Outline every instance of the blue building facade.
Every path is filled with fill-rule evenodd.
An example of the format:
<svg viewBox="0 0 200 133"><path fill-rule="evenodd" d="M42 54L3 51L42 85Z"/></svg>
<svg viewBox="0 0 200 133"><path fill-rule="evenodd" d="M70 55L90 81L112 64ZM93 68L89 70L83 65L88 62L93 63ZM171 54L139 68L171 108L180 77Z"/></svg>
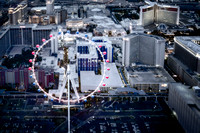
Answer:
<svg viewBox="0 0 200 133"><path fill-rule="evenodd" d="M49 39L49 36L52 30L50 27L47 27L43 28L45 27L39 28L41 27L27 26L22 27L18 26L14 26L16 27L10 27L9 31L10 39L11 40L10 43L11 46L19 45L36 46L38 44L42 45L40 44L44 43L42 41L43 38L48 39ZM44 47L51 47L50 42Z"/></svg>
<svg viewBox="0 0 200 133"><path fill-rule="evenodd" d="M30 45L31 47L32 43L32 28L23 28L17 27L19 28L10 28L10 32L11 44L12 46L17 45Z"/></svg>
<svg viewBox="0 0 200 133"><path fill-rule="evenodd" d="M97 46L101 45L101 47L99 47L99 48L103 55L103 52L106 52L105 56L104 54L104 59L107 59L105 60L109 59L110 62L113 62L113 49L112 45L110 41L103 37L94 37L92 41L96 43L96 45L99 45ZM101 55L99 51L97 50L98 57L99 58L97 59L102 61L103 60Z"/></svg>
<svg viewBox="0 0 200 133"><path fill-rule="evenodd" d="M51 29L34 29L33 32L33 38L34 42L33 43L35 47L37 44L42 44L43 42L42 41L43 37L45 39L49 39L49 36L51 32ZM44 46L46 47L51 47L50 41L49 43Z"/></svg>
<svg viewBox="0 0 200 133"><path fill-rule="evenodd" d="M80 71L94 71L96 75L97 73L98 75L98 59L96 58L90 58L92 59L88 58L78 58L78 73L80 76Z"/></svg>
<svg viewBox="0 0 200 133"><path fill-rule="evenodd" d="M77 67L78 75L80 75L80 71L94 71L96 75L97 74L98 74L99 65L98 60L98 55L95 47L88 44L88 42L81 41L77 41L77 54L78 52L77 57Z"/></svg>
<svg viewBox="0 0 200 133"><path fill-rule="evenodd" d="M5 36L7 37L8 35L10 39L10 42L8 44L11 46L21 45L32 46L37 46L35 45L40 44L44 43L42 41L43 38L48 39L49 39L49 36L52 30L51 28L45 28L47 29L41 28L34 28L33 26L29 26L25 27L25 25L22 29L20 26L16 26L14 27L10 27L8 31L9 33L10 34ZM51 47L50 42L44 47Z"/></svg>
<svg viewBox="0 0 200 133"><path fill-rule="evenodd" d="M0 34L0 57L2 57L10 47L17 46L35 46L38 44L40 44L40 46L43 42L42 41L43 38L48 39L49 39L49 36L52 30L52 28L50 27L36 27L33 25L29 25L25 26L12 26L4 28L1 29ZM45 47L51 47L50 41Z"/></svg>
<svg viewBox="0 0 200 133"><path fill-rule="evenodd" d="M77 48L77 52L81 54L89 54L89 51L88 46L78 46Z"/></svg>
<svg viewBox="0 0 200 133"><path fill-rule="evenodd" d="M106 52L106 55L104 55L104 59L107 59L107 48L105 46L101 46L103 47L99 48L103 55L103 52ZM101 60L102 62L103 59L99 51L97 49L98 56L98 60Z"/></svg>

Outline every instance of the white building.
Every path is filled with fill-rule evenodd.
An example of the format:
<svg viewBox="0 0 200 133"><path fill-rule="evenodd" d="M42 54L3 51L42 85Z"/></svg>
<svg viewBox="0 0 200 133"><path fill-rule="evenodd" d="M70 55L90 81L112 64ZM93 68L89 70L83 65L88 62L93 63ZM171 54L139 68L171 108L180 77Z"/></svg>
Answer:
<svg viewBox="0 0 200 133"><path fill-rule="evenodd" d="M56 31L52 32L51 33L52 37L51 42L51 54L54 53L58 53L58 46L59 48L58 44L59 46L58 41L58 32Z"/></svg>
<svg viewBox="0 0 200 133"><path fill-rule="evenodd" d="M46 14L51 15L54 13L54 0L46 0L46 7L47 11L46 9Z"/></svg>
<svg viewBox="0 0 200 133"><path fill-rule="evenodd" d="M66 27L72 29L70 30L75 30L73 31L77 30L82 29L86 27L82 19L77 18L73 18L71 19L67 19L66 22Z"/></svg>
<svg viewBox="0 0 200 133"><path fill-rule="evenodd" d="M148 93L152 93L150 92L157 93L162 93L162 92L166 93L170 83L175 82L171 76L166 72L164 68L160 67L154 67L140 66L136 66L134 67L126 67L124 70L126 77L131 87L136 88L139 90L143 90Z"/></svg>
<svg viewBox="0 0 200 133"><path fill-rule="evenodd" d="M110 14L108 10L107 10L104 5L103 7L98 7L100 8L94 7L90 7L87 13L89 18L85 19L85 23L92 24L98 25L97 26L95 30L94 29L94 34L97 36L102 36L116 37L120 37L126 35L126 31L125 30L120 24L116 24L110 17L108 17Z"/></svg>
<svg viewBox="0 0 200 133"><path fill-rule="evenodd" d="M106 75L104 75L109 77L107 80L105 77L103 83L105 83L105 86L101 85L99 89L100 89L102 92L107 91L110 89L115 89L119 87L124 87L124 85L120 77L117 69L115 63L108 63L106 64L106 68L109 67L110 69L108 72L106 69ZM103 75L94 75L96 74L92 71L81 71L80 74L81 88L81 92L84 92L91 91L95 90L100 83L101 80ZM103 73L103 65L100 67L102 68L101 72Z"/></svg>
<svg viewBox="0 0 200 133"><path fill-rule="evenodd" d="M66 74L66 70L63 68L59 68L60 69L57 69L58 74L59 72L59 82L58 89L55 89L49 90L49 94L55 96L55 97L59 97L60 99L62 98L66 98L67 94L67 88L65 87L67 84L68 76ZM70 64L67 69L69 69L69 74L70 88L74 90L76 98L75 99L79 98L79 96L78 92L79 86L78 73L76 71L76 65L74 64Z"/></svg>
<svg viewBox="0 0 200 133"><path fill-rule="evenodd" d="M164 23L174 25L178 25L179 23L179 18L180 10L179 6L163 5L161 5L157 3L153 2L149 2L148 4L140 7L140 20L139 24L144 26L149 25L155 23Z"/></svg>
<svg viewBox="0 0 200 133"><path fill-rule="evenodd" d="M164 64L165 46L165 41L162 37L151 35L139 33L135 34L131 34L124 37L124 40L122 50L123 57L122 58L122 64L125 66L129 66L133 63L138 63L146 65L157 66L163 66Z"/></svg>
<svg viewBox="0 0 200 133"><path fill-rule="evenodd" d="M34 24L40 24L44 25L55 24L59 24L63 22L67 19L67 9L65 8L60 7L62 6L54 6L54 1L56 0L46 0L46 6L39 7L35 7L31 8L31 14L32 14L34 15L29 15L29 23Z"/></svg>
<svg viewBox="0 0 200 133"><path fill-rule="evenodd" d="M56 97L60 99L60 97L61 99L64 93L66 94L67 93L67 89L65 88L67 81L67 76L65 72L66 71L65 68L59 68L55 71L59 73L59 80L58 89L55 89L49 90L49 94Z"/></svg>

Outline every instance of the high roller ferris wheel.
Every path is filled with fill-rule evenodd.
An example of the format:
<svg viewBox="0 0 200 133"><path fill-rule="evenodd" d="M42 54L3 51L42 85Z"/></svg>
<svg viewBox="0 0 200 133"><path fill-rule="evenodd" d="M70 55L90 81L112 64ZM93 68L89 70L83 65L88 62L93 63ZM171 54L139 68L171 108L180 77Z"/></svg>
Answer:
<svg viewBox="0 0 200 133"><path fill-rule="evenodd" d="M86 96L81 97L78 95L76 99L70 100L70 102L76 102L80 100L88 101L87 100L87 98L90 97L94 98L94 93L99 92L100 92L100 87L103 86L105 87L106 85L104 82L104 80L108 79L109 77L105 74L111 69L105 65L110 62L104 58L104 55L108 54L105 52L103 52L99 49L103 46L99 45L97 45L91 40L87 38L87 35L83 36L80 35L78 31L74 34L71 34L70 31L68 31L64 34L61 32L56 33L59 35L54 35L50 34L49 37L50 37L48 40L44 39L42 39L42 45L37 44L36 46L37 50L36 50L31 53L35 56L34 57L33 59L29 59L29 62L32 63L32 67L27 68L32 72L31 78L35 79L34 80L33 85L35 85L39 87L38 91L42 91L46 97L47 96L52 100L57 100L60 102L68 103L68 100L62 99L62 94L61 92L59 98L56 97L49 93L45 91L45 89L41 87L36 77L35 70L35 62L39 53L43 48L46 44L47 44L53 39L65 36L66 37L74 37L78 39L79 38L85 40L89 44L95 47L99 52L102 58L104 66L103 64L103 67L102 78L96 88L96 89ZM69 67L62 68L66 70L65 71L63 81L63 86L64 88L66 84L69 79L70 72Z"/></svg>
<svg viewBox="0 0 200 133"><path fill-rule="evenodd" d="M104 55L108 54L105 51L103 52L99 49L103 46L99 45L96 45L92 40L88 39L86 35L84 37L80 35L78 31L77 30L76 34L70 34L70 31L66 31L68 32L63 35L70 37L80 38L86 41L91 45L95 47L99 52L102 58L103 62L103 73L102 78L96 88L96 89L86 96L80 97L79 94L75 100L70 100L70 89L69 82L70 72L69 67L63 68L66 69L64 75L64 82L63 86L64 88L67 82L68 82L68 100L62 99L62 94L61 92L59 98L56 97L45 91L45 89L41 87L36 77L35 70L35 62L37 58L37 56L44 46L49 43L52 39L58 38L62 36L63 38L63 36L62 32L58 32L58 35L53 35L51 34L49 35L50 39L46 40L47 39L42 39L42 45L37 44L36 46L37 50L36 51L32 51L32 55L34 55L34 57L33 59L29 59L29 62L32 63L32 67L27 68L32 72L31 78L35 79L34 80L33 85L37 85L39 88L38 90L43 92L45 96L47 96L53 100L57 100L60 102L68 103L67 107L68 109L68 133L70 133L70 102L76 102L80 100L88 101L87 100L87 98L90 97L94 98L94 93L99 92L100 92L100 87L103 86L105 87L106 85L104 82L104 80L108 79L109 77L105 74L111 69L105 65L110 62L109 61L109 59L105 60Z"/></svg>

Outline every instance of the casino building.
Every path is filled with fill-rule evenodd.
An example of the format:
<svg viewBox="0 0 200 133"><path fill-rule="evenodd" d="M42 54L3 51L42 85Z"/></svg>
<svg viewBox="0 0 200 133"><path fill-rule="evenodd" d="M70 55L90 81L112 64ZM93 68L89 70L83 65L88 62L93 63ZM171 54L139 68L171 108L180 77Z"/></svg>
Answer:
<svg viewBox="0 0 200 133"><path fill-rule="evenodd" d="M163 23L171 25L178 25L179 23L179 18L180 8L177 6L162 5L152 2L151 2L147 5L141 6L140 9L140 19L139 21L140 25L145 26L155 23Z"/></svg>
<svg viewBox="0 0 200 133"><path fill-rule="evenodd" d="M124 39L122 50L123 56L122 60L122 64L127 67L128 66L130 66L135 63L136 64L141 64L153 66L159 66L163 67L164 63L165 43L164 45L165 40L162 37L151 35L140 33L133 33L124 37L123 41Z"/></svg>

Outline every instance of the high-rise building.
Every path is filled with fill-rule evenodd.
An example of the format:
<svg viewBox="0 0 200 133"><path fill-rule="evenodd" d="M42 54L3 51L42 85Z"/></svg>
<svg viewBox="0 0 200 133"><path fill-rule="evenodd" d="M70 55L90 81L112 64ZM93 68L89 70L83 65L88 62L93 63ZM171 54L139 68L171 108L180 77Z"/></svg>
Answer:
<svg viewBox="0 0 200 133"><path fill-rule="evenodd" d="M78 17L80 18L84 18L86 13L82 5L80 8L79 6L78 13Z"/></svg>
<svg viewBox="0 0 200 133"><path fill-rule="evenodd" d="M9 31L10 41L10 45L13 46L19 45L32 46L37 46L35 45L40 44L44 43L42 41L43 37L45 39L49 39L49 36L53 28L52 26L46 26L30 25L25 25L21 26L17 25L15 26L10 26ZM50 47L50 43L49 43L44 47Z"/></svg>
<svg viewBox="0 0 200 133"><path fill-rule="evenodd" d="M42 69L39 69L35 70L36 80L37 78L38 82L42 88L44 88L49 87L50 83L53 83L54 81L54 71L49 69L46 70L41 68ZM30 84L34 81L32 79L28 79L30 80L29 83Z"/></svg>
<svg viewBox="0 0 200 133"><path fill-rule="evenodd" d="M0 59L6 52L6 51L10 46L10 41L9 28L4 28L6 29L2 29L0 32Z"/></svg>
<svg viewBox="0 0 200 133"><path fill-rule="evenodd" d="M9 17L10 24L15 25L23 21L26 16L27 12L26 10L27 6L27 5L26 1L22 1L21 3L16 6L18 7L12 7L8 9Z"/></svg>
<svg viewBox="0 0 200 133"><path fill-rule="evenodd" d="M0 84L3 85L2 87L6 84L11 84L14 89L17 86L21 86L19 85L25 86L23 87L27 89L29 85L29 72L27 68L16 68L14 69L4 69L0 70L2 72L0 73L1 81L0 79L1 83Z"/></svg>
<svg viewBox="0 0 200 133"><path fill-rule="evenodd" d="M200 88L196 86L191 88L188 86L183 85L179 83L173 83L170 88L169 91L169 93L168 104L171 109L177 118L182 127L184 128L185 132L190 133L199 133L200 131L200 104L199 100L200 96Z"/></svg>
<svg viewBox="0 0 200 133"><path fill-rule="evenodd" d="M192 36L188 37L184 36L174 37L175 45L174 55L170 55L167 60L167 63L168 65L179 77L181 79L187 84L191 86L200 86L200 81L199 77L200 71L200 47L199 43L200 37L198 36Z"/></svg>
<svg viewBox="0 0 200 133"><path fill-rule="evenodd" d="M29 72L28 68L25 68L22 70L24 75L23 76L24 82L23 80L24 85L24 89L25 87L27 89L29 86L29 81L30 75L29 77L30 73L30 70Z"/></svg>
<svg viewBox="0 0 200 133"><path fill-rule="evenodd" d="M45 39L49 39L50 37L49 36L53 28L52 26L34 26L32 30L33 34L32 32L33 36L33 39L32 37L33 41L33 46L37 46L35 45L43 43L42 41L43 37ZM45 47L51 47L50 41Z"/></svg>
<svg viewBox="0 0 200 133"><path fill-rule="evenodd" d="M51 34L53 37L51 40L51 54L57 54L58 52L58 38L57 37L58 33L56 31L52 31L54 32L51 32Z"/></svg>
<svg viewBox="0 0 200 133"><path fill-rule="evenodd" d="M20 84L20 72L17 67L16 69L15 67L14 71L15 79L15 84L21 85Z"/></svg>
<svg viewBox="0 0 200 133"><path fill-rule="evenodd" d="M36 7L31 8L30 13L33 15L29 15L29 23L32 24L39 24L44 25L55 24L59 24L63 22L67 19L67 8L63 8L63 6L54 6L54 1L56 0L46 0L46 6Z"/></svg>
<svg viewBox="0 0 200 133"><path fill-rule="evenodd" d="M177 6L161 5L157 5L155 13L155 22L158 23L164 23L168 24L177 25L179 24L179 20L180 8Z"/></svg>
<svg viewBox="0 0 200 133"><path fill-rule="evenodd" d="M152 35L144 34L140 33L134 34L134 33L124 37L124 40L122 50L123 55L122 60L122 64L125 66L130 66L133 64L137 64L137 63L145 65L156 66L163 66L164 64L165 46L165 40L161 37L156 36Z"/></svg>
<svg viewBox="0 0 200 133"><path fill-rule="evenodd" d="M200 43L197 42L200 40L200 37L175 37L174 39L175 43L175 47L174 50L175 48L174 54L175 52L174 56L189 68L190 70L195 71L199 73L200 73ZM185 58L186 57L188 58Z"/></svg>
<svg viewBox="0 0 200 133"><path fill-rule="evenodd" d="M30 46L35 47L38 43L40 46L43 42L42 41L42 39L49 39L50 37L51 32L54 34L55 37L57 34L56 26L40 26L33 24L28 24L26 25L14 25L7 27L2 28L0 32L0 48L1 46L0 53L0 57L2 57L11 46ZM47 47L52 48L52 52L50 53L56 53L58 49L57 38L56 38L44 46ZM53 43L52 47L51 44L51 43ZM53 32L51 31L55 31L56 32Z"/></svg>
<svg viewBox="0 0 200 133"><path fill-rule="evenodd" d="M177 25L179 24L179 20L180 8L177 6L162 5L155 3L150 2L148 5L142 6L140 8L140 24L144 26L155 23L164 23L172 25Z"/></svg>
<svg viewBox="0 0 200 133"><path fill-rule="evenodd" d="M52 84L54 81L54 71L52 70L47 73L45 73L45 87L49 87L51 82Z"/></svg>
<svg viewBox="0 0 200 133"><path fill-rule="evenodd" d="M46 14L51 15L54 13L54 0L46 0L46 7L47 11L46 9Z"/></svg>
<svg viewBox="0 0 200 133"><path fill-rule="evenodd" d="M32 25L21 26L17 25L19 26L11 26L9 31L10 33L10 38L11 44L12 46L19 45L27 45L31 46L32 44Z"/></svg>
<svg viewBox="0 0 200 133"><path fill-rule="evenodd" d="M5 86L6 82L5 75L5 71L0 70L0 86Z"/></svg>
<svg viewBox="0 0 200 133"><path fill-rule="evenodd" d="M154 7L155 6L151 6L145 5L146 6L141 6L140 9L140 24L144 26L154 23L155 19L155 15L154 12L155 14Z"/></svg>

